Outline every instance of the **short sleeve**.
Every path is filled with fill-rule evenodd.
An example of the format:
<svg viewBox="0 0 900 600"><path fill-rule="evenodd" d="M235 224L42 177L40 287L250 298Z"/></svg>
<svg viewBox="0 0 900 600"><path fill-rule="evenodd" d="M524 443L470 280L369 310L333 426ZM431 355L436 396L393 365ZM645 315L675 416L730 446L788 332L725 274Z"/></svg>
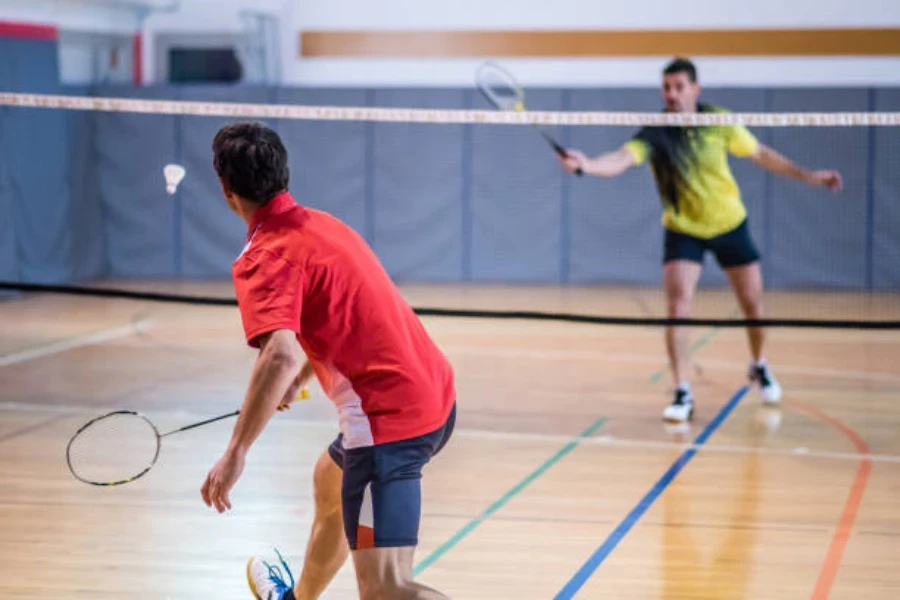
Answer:
<svg viewBox="0 0 900 600"><path fill-rule="evenodd" d="M729 128L727 147L728 151L732 154L739 157L748 157L754 155L759 147L759 143L756 137L744 126L738 125Z"/></svg>
<svg viewBox="0 0 900 600"><path fill-rule="evenodd" d="M649 142L646 128L642 128L631 140L624 144L624 148L631 153L635 160L635 164L641 164L647 161L651 153L652 147Z"/></svg>
<svg viewBox="0 0 900 600"><path fill-rule="evenodd" d="M233 279L246 340L251 347L259 347L258 337L279 329L287 329L299 334L302 308L303 287L303 274L301 269L283 258L266 251L258 251L241 256L234 266Z"/></svg>

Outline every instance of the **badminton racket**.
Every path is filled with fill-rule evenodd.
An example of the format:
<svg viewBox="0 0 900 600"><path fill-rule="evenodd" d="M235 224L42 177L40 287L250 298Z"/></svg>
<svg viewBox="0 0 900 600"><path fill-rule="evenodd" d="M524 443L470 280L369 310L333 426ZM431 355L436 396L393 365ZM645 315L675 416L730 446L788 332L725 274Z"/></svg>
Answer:
<svg viewBox="0 0 900 600"><path fill-rule="evenodd" d="M512 74L495 63L491 62L485 62L476 70L476 85L484 97L499 110L506 111L520 112L525 110L525 97L524 90ZM553 137L537 124L531 124L561 158L568 158L568 153ZM575 172L578 176L584 175L582 169L578 168Z"/></svg>
<svg viewBox="0 0 900 600"><path fill-rule="evenodd" d="M236 416L240 414L239 410L204 420L162 433L146 415L133 410L116 410L91 419L77 430L69 440L66 450L67 465L73 476L84 483L96 486L117 486L133 482L147 474L158 461L163 438ZM309 399L309 391L305 388L301 391L298 400Z"/></svg>

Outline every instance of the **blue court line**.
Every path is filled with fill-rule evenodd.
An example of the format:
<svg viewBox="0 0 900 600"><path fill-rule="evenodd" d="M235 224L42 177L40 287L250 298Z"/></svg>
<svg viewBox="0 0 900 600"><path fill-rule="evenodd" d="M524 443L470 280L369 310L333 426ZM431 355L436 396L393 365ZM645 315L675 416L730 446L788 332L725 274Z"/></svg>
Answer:
<svg viewBox="0 0 900 600"><path fill-rule="evenodd" d="M580 442L590 437L606 423L606 417L599 417L586 429L559 450L541 465L499 498L479 515L471 520L450 538L433 551L414 568L413 575L417 576L429 567L471 533L482 523L488 519L519 494L529 485L540 477L548 470L578 446Z"/></svg>
<svg viewBox="0 0 900 600"><path fill-rule="evenodd" d="M748 391L749 387L745 385L731 398L694 441L694 445L683 453L671 466L593 554L553 599L558 600L573 598L594 572L686 465L696 454L699 446L704 444L729 415Z"/></svg>

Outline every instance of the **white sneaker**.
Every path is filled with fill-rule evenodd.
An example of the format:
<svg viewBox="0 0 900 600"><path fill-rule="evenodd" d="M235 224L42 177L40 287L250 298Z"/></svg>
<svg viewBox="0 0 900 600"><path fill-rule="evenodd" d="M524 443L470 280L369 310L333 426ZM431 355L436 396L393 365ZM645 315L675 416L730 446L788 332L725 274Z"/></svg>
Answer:
<svg viewBox="0 0 900 600"><path fill-rule="evenodd" d="M247 578L249 587L257 600L281 600L285 592L293 588L295 584L293 576L290 569L279 552L275 550L280 562L290 579L290 583L286 582L280 567L271 565L259 557L252 557L247 564Z"/></svg>
<svg viewBox="0 0 900 600"><path fill-rule="evenodd" d="M776 404L780 402L782 395L782 388L775 378L766 362L759 364L751 362L748 372L748 375L751 382L758 383L760 397L765 404Z"/></svg>
<svg viewBox="0 0 900 600"><path fill-rule="evenodd" d="M680 423L688 421L693 417L693 398L690 390L676 389L673 402L665 408L663 415L664 420L671 422L676 422Z"/></svg>

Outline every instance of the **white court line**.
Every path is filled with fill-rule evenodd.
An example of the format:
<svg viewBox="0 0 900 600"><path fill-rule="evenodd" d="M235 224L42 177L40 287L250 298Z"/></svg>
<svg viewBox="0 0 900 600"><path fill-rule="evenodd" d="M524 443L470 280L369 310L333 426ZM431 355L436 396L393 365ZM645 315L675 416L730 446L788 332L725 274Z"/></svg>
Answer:
<svg viewBox="0 0 900 600"><path fill-rule="evenodd" d="M445 346L441 348L449 354L488 356L495 356L507 358L522 358L540 360L603 360L658 365L661 359L648 355L627 353L608 353L593 351L551 350L532 350L510 347ZM788 373L847 379L858 379L866 381L878 381L900 383L900 375L876 372L835 369L824 367L811 367L795 366L780 363L772 366L779 373ZM702 361L695 361L703 365L723 368L746 369L748 364L704 358Z"/></svg>
<svg viewBox="0 0 900 600"><path fill-rule="evenodd" d="M610 436L597 436L579 439L578 444L656 449L670 449L681 450L694 449L698 451L718 453L755 454L790 456L857 461L867 459L876 462L900 463L900 455L868 454L811 450L805 447L799 447L792 449L780 449L732 445L715 445L629 439ZM459 436L485 440L520 442L570 443L573 439L573 436L561 435L499 432L482 430L458 430Z"/></svg>
<svg viewBox="0 0 900 600"><path fill-rule="evenodd" d="M662 449L685 450L693 448L698 451L714 453L751 454L857 461L867 459L873 462L900 463L900 455L880 454L863 454L847 452L818 451L803 447L791 449L780 449L733 445L715 445L617 438L612 436L578 437L578 444L646 449ZM565 445L577 438L569 435L495 431L457 428L453 435L465 438L489 441L502 441L514 443L548 443ZM0 411L14 411L77 415L82 414L98 415L124 407L51 406L12 402L0 402ZM310 420L304 419L280 422L308 428L338 430L337 420ZM165 414L167 418L179 417L187 421L204 419L211 415L184 411L153 411L154 415Z"/></svg>
<svg viewBox="0 0 900 600"><path fill-rule="evenodd" d="M76 348L108 341L151 329L156 323L152 320L142 320L135 323L99 331L93 333L22 351L0 356L0 368L59 353Z"/></svg>

